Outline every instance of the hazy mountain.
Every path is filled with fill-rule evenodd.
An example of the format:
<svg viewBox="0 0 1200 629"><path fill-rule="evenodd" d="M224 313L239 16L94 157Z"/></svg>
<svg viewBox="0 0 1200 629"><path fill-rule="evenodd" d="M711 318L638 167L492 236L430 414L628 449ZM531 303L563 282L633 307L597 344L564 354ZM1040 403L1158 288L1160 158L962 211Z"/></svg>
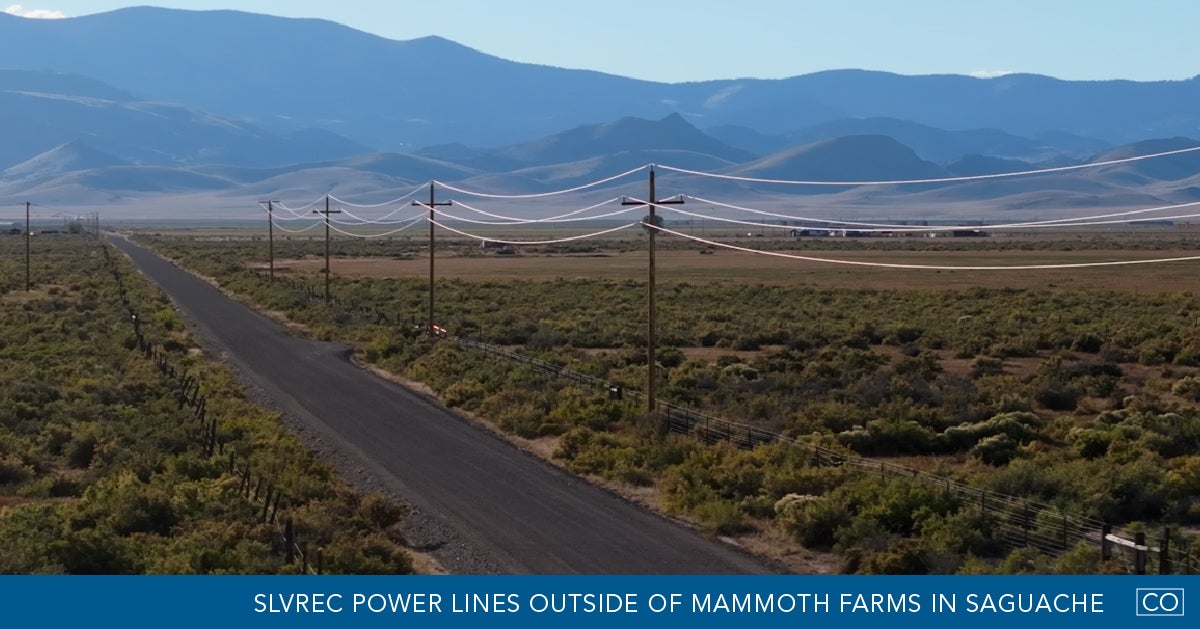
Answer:
<svg viewBox="0 0 1200 629"><path fill-rule="evenodd" d="M486 180L494 186L493 190L505 193L521 193L559 189L581 185L650 164L665 164L680 168L710 172L726 170L736 164L705 153L674 149L639 150L615 152L581 160L526 168L513 171L505 176L512 177L511 182L495 175L488 176ZM645 174L635 177L631 176L604 188L627 188L625 194L642 197L648 192ZM477 189L482 187L478 181L470 181Z"/></svg>
<svg viewBox="0 0 1200 629"><path fill-rule="evenodd" d="M650 163L750 178L853 181L981 175L1098 161L1196 146L1200 131L1200 78L1171 82L1068 82L1029 74L983 79L954 75L910 76L854 70L829 71L781 80L732 80L663 84L597 73L510 62L434 37L404 42L387 40L321 20L295 20L227 11L191 12L141 7L63 20L27 20L0 13L0 55L5 65L26 70L0 70L0 193L52 202L159 198L221 199L240 210L261 198L312 199L327 193L380 203L433 178L488 192L527 193L573 187ZM829 202L874 205L972 204L1014 209L1169 203L1199 198L1200 152L1073 172L922 186L790 187L683 175L664 169L660 194L827 194ZM596 196L644 193L644 179L633 177L588 191Z"/></svg>
<svg viewBox="0 0 1200 629"><path fill-rule="evenodd" d="M657 121L652 121L634 117L624 117L612 123L582 126L498 151L499 155L520 162L537 165L543 165L574 161L625 151L666 150L685 151L708 155L734 163L746 161L755 157L753 153L731 147L702 132L676 113Z"/></svg>
<svg viewBox="0 0 1200 629"><path fill-rule="evenodd" d="M449 162L476 169L485 172L501 172L515 170L526 165L518 160L502 156L496 150L492 150L466 146L461 143L450 143L422 148L415 154L443 161Z"/></svg>
<svg viewBox="0 0 1200 629"><path fill-rule="evenodd" d="M974 154L964 156L948 164L945 169L953 176L976 176L1025 171L1036 169L1034 165L1028 162L982 155Z"/></svg>
<svg viewBox="0 0 1200 629"><path fill-rule="evenodd" d="M1104 168L1110 173L1119 172L1138 175L1146 180L1166 180L1171 181L1185 179L1200 173L1200 151L1196 151L1152 159L1147 159ZM1090 162L1102 162L1138 156L1169 152L1200 146L1200 141L1189 138L1177 137L1168 139L1144 140L1116 148L1096 155Z"/></svg>
<svg viewBox="0 0 1200 629"><path fill-rule="evenodd" d="M409 154L389 153L373 153L353 157L338 161L337 165L359 171L374 172L400 180L421 183L434 179L446 181L461 180L479 174L480 171L429 157Z"/></svg>
<svg viewBox="0 0 1200 629"><path fill-rule="evenodd" d="M575 127L632 116L657 119L676 111L700 126L740 125L767 134L780 134L842 119L892 118L946 130L992 129L1028 138L1051 132L1121 144L1149 137L1194 136L1200 134L1200 79L1144 83L1124 81L1076 82L1019 74L987 79L953 75L907 76L858 70L828 71L780 80L719 80L679 84L652 83L599 73L509 62L436 37L396 42L321 20L289 19L227 11L192 12L141 7L61 20L30 20L0 14L0 54L9 67L48 69L91 76L148 100L173 102L283 131L319 126L379 149L396 150L458 141L470 146L504 146Z"/></svg>
<svg viewBox="0 0 1200 629"><path fill-rule="evenodd" d="M908 121L882 117L844 119L830 122L787 134L783 136L792 145L802 145L824 140L853 135L885 135L913 149L921 158L941 164L948 163L966 155L975 154L1014 158L1040 158L1057 153L1058 149L1040 142L994 129L981 129L954 131L936 128Z"/></svg>
<svg viewBox="0 0 1200 629"><path fill-rule="evenodd" d="M923 160L910 148L887 136L875 135L858 135L825 140L781 151L731 169L728 174L752 178L823 181L868 181L935 178L948 176L946 170L930 162Z"/></svg>
<svg viewBox="0 0 1200 629"><path fill-rule="evenodd" d="M592 72L573 71L505 61L436 37L401 42L384 39L322 20L288 19L229 11L196 12L141 7L61 20L30 20L0 15L0 55L13 67L45 68L87 75L124 88L144 98L174 102L248 120L278 130L320 126L385 150L455 141L479 145L502 145L589 122L652 111L657 117L671 112L667 106L633 107L621 93L632 85L642 92L633 102L645 101L660 86Z"/></svg>
<svg viewBox="0 0 1200 629"><path fill-rule="evenodd" d="M729 145L761 156L780 151L794 145L794 143L782 135L773 135L762 133L749 127L731 124L708 127L703 131L714 138Z"/></svg>
<svg viewBox="0 0 1200 629"><path fill-rule="evenodd" d="M127 165L127 162L107 153L93 148L79 141L73 141L54 148L27 161L7 169L0 173L0 179L7 180L21 179L28 180L47 178L72 172Z"/></svg>
<svg viewBox="0 0 1200 629"><path fill-rule="evenodd" d="M127 198L142 198L201 192L216 192L234 189L237 185L231 181L181 168L154 166L127 166L114 166L69 172L32 181L22 180L18 181L0 180L0 194L37 199L56 205L66 204L88 206L121 201Z"/></svg>
<svg viewBox="0 0 1200 629"><path fill-rule="evenodd" d="M136 100L127 93L83 77L42 72L0 71L0 146L0 168L19 164L58 146L79 142L86 146L103 151L126 162L161 166L218 163L242 165L276 165L316 159L327 159L362 153L369 149L323 130L303 130L281 135L253 126L183 107Z"/></svg>

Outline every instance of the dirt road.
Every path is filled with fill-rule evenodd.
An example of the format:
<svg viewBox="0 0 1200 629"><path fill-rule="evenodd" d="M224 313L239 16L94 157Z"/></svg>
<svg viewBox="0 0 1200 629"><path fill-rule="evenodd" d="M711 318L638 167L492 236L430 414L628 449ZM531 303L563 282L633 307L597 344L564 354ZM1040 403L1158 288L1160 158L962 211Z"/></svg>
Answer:
<svg viewBox="0 0 1200 629"><path fill-rule="evenodd" d="M419 394L368 373L349 361L347 347L293 337L279 325L149 251L114 236L109 240L131 258L138 268L167 292L199 332L226 353L233 365L307 433L309 441L324 440L354 466L449 530L459 549L438 558L455 572L492 571L509 573L690 574L762 573L770 570L758 560L621 499L533 457ZM484 561L471 561L460 556L477 552Z"/></svg>

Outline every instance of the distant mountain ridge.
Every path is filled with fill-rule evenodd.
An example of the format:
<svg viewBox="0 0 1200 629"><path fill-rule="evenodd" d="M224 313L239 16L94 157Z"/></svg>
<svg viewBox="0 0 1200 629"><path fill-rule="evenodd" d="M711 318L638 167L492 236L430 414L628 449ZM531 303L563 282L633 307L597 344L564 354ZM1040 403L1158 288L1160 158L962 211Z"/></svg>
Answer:
<svg viewBox="0 0 1200 629"><path fill-rule="evenodd" d="M733 79L668 85L598 73L509 62L433 36L405 42L387 40L322 20L298 20L228 11L182 11L140 7L66 20L28 20L0 13L0 63L16 68L0 72L0 195L69 204L122 203L167 197L244 206L250 199L310 197L327 193L384 200L433 179L493 192L527 194L577 186L651 163L713 173L720 179L678 174L667 180L675 192L818 197L833 205L926 204L953 212L978 202L1011 210L1132 204L1163 205L1200 199L1200 152L1020 180L1002 178L916 186L779 186L760 180L884 181L985 175L1106 160L1196 146L1200 131L1200 78L1170 82L1068 82L1031 74L985 79L953 75L911 76L856 70L823 72L774 81ZM598 195L629 194L615 183L588 190Z"/></svg>
<svg viewBox="0 0 1200 629"><path fill-rule="evenodd" d="M47 72L0 71L0 160L1 170L61 145L75 142L107 152L130 163L164 166L213 163L266 166L351 155L371 150L325 130L309 129L276 134L245 122L228 119L185 107L139 100L127 93L85 77Z"/></svg>
<svg viewBox="0 0 1200 629"><path fill-rule="evenodd" d="M139 7L61 20L30 20L0 14L0 58L10 67L47 69L94 77L147 100L173 102L281 131L319 126L381 150L412 150L416 147L459 142L472 146L500 147L585 124L596 124L631 116L656 120L676 112L701 127L738 125L775 135L851 118L890 118L941 129L993 129L1027 138L1052 131L1121 144L1150 137L1200 136L1200 79L1143 83L1124 81L1062 81L1038 75L1016 74L989 79L952 75L907 76L860 70L827 71L780 80L718 80L679 84L654 83L583 70L570 70L508 61L435 37L396 42L321 20L281 18L230 11L187 11Z"/></svg>

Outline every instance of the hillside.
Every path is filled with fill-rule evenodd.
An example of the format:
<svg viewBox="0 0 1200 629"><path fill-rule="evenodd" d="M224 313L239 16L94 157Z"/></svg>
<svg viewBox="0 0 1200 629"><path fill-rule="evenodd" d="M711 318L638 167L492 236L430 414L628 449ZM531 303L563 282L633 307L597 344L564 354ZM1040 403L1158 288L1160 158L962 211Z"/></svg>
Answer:
<svg viewBox="0 0 1200 629"><path fill-rule="evenodd" d="M301 161L337 158L364 152L369 149L323 130L301 130L283 134L272 133L248 123L231 120L186 107L138 100L119 90L83 77L44 72L0 72L0 133L6 140L0 144L0 168L9 168L63 145L79 142L127 162L164 166L218 163L251 166L279 165Z"/></svg>
<svg viewBox="0 0 1200 629"><path fill-rule="evenodd" d="M280 18L232 11L194 12L140 7L62 20L30 20L0 15L0 52L10 67L41 68L90 76L148 100L180 103L281 131L319 126L381 150L411 150L416 147L457 142L475 146L502 146L586 124L632 116L657 119L675 112L702 126L741 125L766 134L781 134L849 118L894 118L941 129L990 129L1030 137L1049 132L1119 144L1147 138L1198 135L1200 115L1191 104L1200 101L1200 79L1143 83L1124 81L1075 82L1034 75L1009 75L988 80L956 75L907 76L859 70L827 71L780 80L718 80L681 84L654 83L583 70L571 70L507 61L437 37L396 42L321 20Z"/></svg>

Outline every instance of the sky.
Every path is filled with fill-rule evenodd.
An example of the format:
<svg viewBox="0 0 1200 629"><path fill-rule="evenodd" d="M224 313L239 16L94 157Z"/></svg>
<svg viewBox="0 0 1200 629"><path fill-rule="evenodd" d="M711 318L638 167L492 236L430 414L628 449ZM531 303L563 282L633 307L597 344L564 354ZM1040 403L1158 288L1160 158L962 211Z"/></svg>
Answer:
<svg viewBox="0 0 1200 629"><path fill-rule="evenodd" d="M1200 2L1194 0L643 0L278 0L148 0L142 4L197 10L229 8L284 16L322 18L397 40L436 34L490 54L517 61L600 71L649 80L673 82L746 77L779 78L830 69L857 68L909 74L951 73L990 76L1014 72L1039 73L1070 80L1180 80L1200 75ZM20 5L0 0L8 13L38 17L72 17L130 6L127 2L100 0L30 0Z"/></svg>

